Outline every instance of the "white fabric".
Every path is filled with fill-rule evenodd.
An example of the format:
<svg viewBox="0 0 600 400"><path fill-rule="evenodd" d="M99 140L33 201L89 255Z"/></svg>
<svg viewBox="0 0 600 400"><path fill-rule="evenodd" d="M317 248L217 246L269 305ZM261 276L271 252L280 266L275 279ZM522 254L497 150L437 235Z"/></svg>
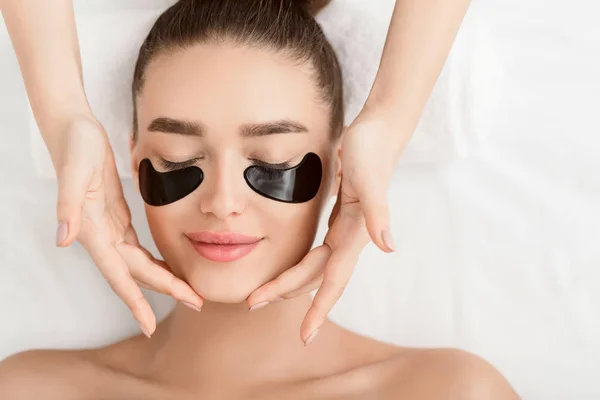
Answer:
<svg viewBox="0 0 600 400"><path fill-rule="evenodd" d="M597 115L600 104L600 34L598 2L579 0L567 3L560 1L481 0L473 3L458 38L454 54L437 86L414 143L415 158L402 160L389 192L393 226L400 250L392 256L367 247L343 297L332 314L333 319L352 329L405 346L458 346L484 356L501 370L525 399L600 399L600 240L600 124ZM0 358L31 347L80 347L106 344L138 331L128 311L110 290L82 248L54 249L56 182L40 179L32 157L27 99L6 31L0 31L0 221ZM77 2L79 17L93 24L90 14L106 7L106 21L119 15L118 10L148 12L148 2L89 2ZM140 199L127 178L123 183L141 241L153 250ZM354 35L354 29L382 24L387 3L380 10L365 0L364 20L339 27L345 35ZM362 57L334 37L342 58L347 64L376 56L375 48ZM168 312L172 301L150 293L151 302L160 318ZM338 0L336 7L351 7L352 0ZM125 23L117 29L124 38L130 34ZM344 65L346 76L358 80L350 71L352 67ZM417 164L417 139L423 162Z"/></svg>

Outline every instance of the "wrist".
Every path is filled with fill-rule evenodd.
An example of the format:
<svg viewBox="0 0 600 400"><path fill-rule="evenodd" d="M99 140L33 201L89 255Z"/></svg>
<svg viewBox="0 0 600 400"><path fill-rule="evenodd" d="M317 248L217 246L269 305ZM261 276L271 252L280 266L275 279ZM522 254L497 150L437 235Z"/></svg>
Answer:
<svg viewBox="0 0 600 400"><path fill-rule="evenodd" d="M404 106L394 98L386 97L369 96L369 97L360 113L360 118L380 120L386 128L384 134L389 135L389 144L397 146L400 153L410 140L416 128L420 118L420 114L408 107Z"/></svg>
<svg viewBox="0 0 600 400"><path fill-rule="evenodd" d="M35 99L31 99L31 108L41 134L45 141L52 141L64 135L68 127L74 119L83 118L95 119L85 96L85 95L64 96L64 94L59 98L53 98L50 96L44 96L44 101L35 101Z"/></svg>
<svg viewBox="0 0 600 400"><path fill-rule="evenodd" d="M86 100L82 101L64 102L60 107L52 108L45 110L36 110L32 107L40 133L45 143L53 163L55 167L59 165L64 155L66 141L72 126L81 120L87 120L97 122Z"/></svg>
<svg viewBox="0 0 600 400"><path fill-rule="evenodd" d="M412 98L408 98L407 93L403 92L402 88L397 85L391 84L384 86L380 79L376 79L367 99L365 103L364 109L393 121L398 124L403 124L410 125L419 121L421 109Z"/></svg>

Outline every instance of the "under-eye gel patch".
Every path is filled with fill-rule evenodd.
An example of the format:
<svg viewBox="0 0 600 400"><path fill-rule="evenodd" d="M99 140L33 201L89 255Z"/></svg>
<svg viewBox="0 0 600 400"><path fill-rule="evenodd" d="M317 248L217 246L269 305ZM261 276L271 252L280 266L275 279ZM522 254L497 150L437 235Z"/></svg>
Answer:
<svg viewBox="0 0 600 400"><path fill-rule="evenodd" d="M322 177L322 166L320 158L315 153L308 153L298 165L284 169L278 169L255 165L248 167L244 172L244 177L249 186L256 192L263 196L273 200L289 203L301 203L309 201L317 195L319 189Z"/></svg>
<svg viewBox="0 0 600 400"><path fill-rule="evenodd" d="M140 192L144 201L148 204L154 206L161 206L170 204L179 200L192 193L202 183L204 176L203 172L198 166L192 166L173 171L163 172L156 171L148 158L141 161L139 168L139 180Z"/></svg>

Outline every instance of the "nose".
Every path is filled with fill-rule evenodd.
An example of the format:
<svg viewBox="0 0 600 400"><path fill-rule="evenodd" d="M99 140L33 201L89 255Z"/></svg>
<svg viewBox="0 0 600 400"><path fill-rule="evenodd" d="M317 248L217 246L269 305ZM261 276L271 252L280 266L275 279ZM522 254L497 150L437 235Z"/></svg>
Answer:
<svg viewBox="0 0 600 400"><path fill-rule="evenodd" d="M211 214L221 220L226 220L243 212L246 203L241 186L244 182L243 175L238 170L232 162L216 161L213 166L206 171L205 179L201 186L200 210L205 214Z"/></svg>

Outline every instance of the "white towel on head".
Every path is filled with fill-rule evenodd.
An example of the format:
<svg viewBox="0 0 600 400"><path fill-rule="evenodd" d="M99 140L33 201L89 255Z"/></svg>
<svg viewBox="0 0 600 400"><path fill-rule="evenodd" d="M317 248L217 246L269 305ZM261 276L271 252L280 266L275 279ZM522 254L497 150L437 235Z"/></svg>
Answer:
<svg viewBox="0 0 600 400"><path fill-rule="evenodd" d="M500 89L498 77L502 74L492 47L486 39L486 29L473 18L471 9L464 22L449 58L438 80L415 133L402 158L402 163L443 163L467 155L489 132ZM78 10L76 17L81 51L85 89L94 114L106 129L114 151L117 168L121 177L130 177L128 140L132 122L131 81L139 47L156 19L168 4L162 4L162 8L96 12ZM377 71L394 4L394 0L377 0L378 6L363 0L336 0L325 8L317 18L336 51L340 61L345 82L346 125L351 123L361 109L368 95ZM41 137L33 116L30 117L30 134L34 163L40 176L51 178L55 176L47 149Z"/></svg>

